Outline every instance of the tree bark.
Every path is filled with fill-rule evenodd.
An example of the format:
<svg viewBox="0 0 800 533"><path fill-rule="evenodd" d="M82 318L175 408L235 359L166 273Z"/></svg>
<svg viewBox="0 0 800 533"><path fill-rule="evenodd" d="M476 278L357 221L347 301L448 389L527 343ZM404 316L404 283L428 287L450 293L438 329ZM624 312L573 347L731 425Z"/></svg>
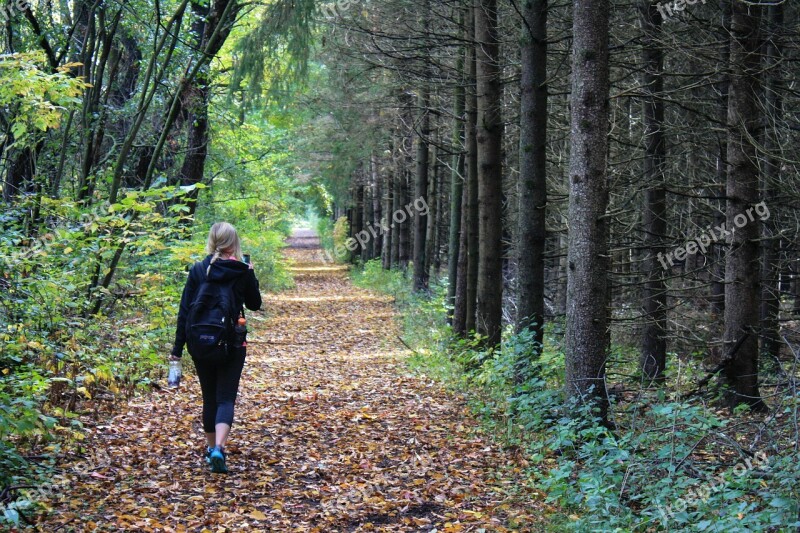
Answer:
<svg viewBox="0 0 800 533"><path fill-rule="evenodd" d="M384 191L383 199L384 205L383 209L382 226L388 229L383 232L382 265L385 270L390 270L393 265L393 255L394 245L396 241L395 233L391 226L392 222L393 199L394 193L394 166L391 161L386 166L385 176L383 189Z"/></svg>
<svg viewBox="0 0 800 533"><path fill-rule="evenodd" d="M196 59L205 63L189 85L186 93L190 101L188 122L187 148L180 174L180 182L184 187L203 183L205 164L208 155L209 129L208 109L210 101L210 60L205 58L216 56L229 35L238 12L237 0L217 0L210 5L192 2L191 7L196 19L192 26L192 34L195 39L196 52L205 56ZM199 190L195 189L186 194L190 217L196 213ZM148 185L149 176L145 180ZM148 169L148 175L153 171ZM154 157L160 156L155 152ZM170 123L164 127L171 127Z"/></svg>
<svg viewBox="0 0 800 533"><path fill-rule="evenodd" d="M428 193L429 169L430 164L429 159L430 115L429 111L430 101L430 95L429 88L423 87L418 98L418 106L421 113L419 131L416 140L416 173L414 201L421 198L427 201ZM413 288L416 292L428 290L428 278L426 252L426 243L428 220L428 214L415 210L413 215L414 219L413 266Z"/></svg>
<svg viewBox="0 0 800 533"><path fill-rule="evenodd" d="M727 131L725 127L727 123L729 81L728 68L730 56L730 37L729 39L731 10L730 0L720 0L721 19L720 30L720 63L721 79L718 84L720 97L717 110L720 132L718 136L718 152L716 166L716 183L717 187L714 192L720 197L724 197L728 171L727 160ZM713 264L711 293L712 309L720 315L724 315L725 297L725 243L714 243L713 248ZM718 227L725 223L725 210L724 201L720 201L714 215L714 227Z"/></svg>
<svg viewBox="0 0 800 533"><path fill-rule="evenodd" d="M522 33L524 37L521 52L520 168L519 189L518 266L517 318L516 329L520 331L530 327L534 333L534 341L540 347L543 340L544 308L547 187L546 175L547 167L548 96L547 77L547 0L526 0L523 4L523 18Z"/></svg>
<svg viewBox="0 0 800 533"><path fill-rule="evenodd" d="M731 68L728 109L728 164L726 226L730 248L726 258L725 313L724 343L727 353L745 333L751 333L725 368L722 381L728 386L728 400L731 407L744 403L759 411L767 410L760 395L758 381L758 335L754 334L759 326L760 279L759 274L759 251L760 223L758 217L748 218L748 207L752 215L752 203L759 195L759 176L756 147L751 140L758 137L760 116L758 107L760 64L760 27L761 8L733 0L731 23Z"/></svg>
<svg viewBox="0 0 800 533"><path fill-rule="evenodd" d="M477 287L478 283L479 257L479 205L478 182L478 157L477 124L478 115L477 100L477 81L476 46L471 44L468 48L468 74L466 106L467 183L466 181L467 206L465 217L469 221L464 223L467 231L466 240L466 257L465 328L467 333L476 331ZM474 0L470 0L470 7L467 18L468 43L475 43L475 13L472 7Z"/></svg>
<svg viewBox="0 0 800 533"><path fill-rule="evenodd" d="M383 194L382 183L379 171L379 163L377 155L372 154L370 158L371 181L372 211L372 225L375 230L376 237L371 240L371 259L381 256L383 247L383 234L380 223L382 218Z"/></svg>
<svg viewBox="0 0 800 533"><path fill-rule="evenodd" d="M457 332L462 333L463 327L463 318L459 317L458 327L456 327L455 315L456 297L459 278L462 274L459 268L459 264L461 257L462 205L464 182L465 159L463 150L464 138L465 89L462 83L455 90L453 108L452 143L453 147L452 165L450 177L450 214L448 244L448 281L447 304L453 308L448 317L452 325ZM464 58L462 54L458 59L457 68L459 78L463 80L464 62Z"/></svg>
<svg viewBox="0 0 800 533"><path fill-rule="evenodd" d="M436 147L437 140L434 135L433 146L430 147L429 187L428 187L426 203L428 207L425 249L425 258L424 267L426 278L426 282L425 291L429 286L429 280L432 276L435 282L437 276L436 265L438 225L438 219L439 215L438 208L439 185L438 181L439 177L437 162L438 156L437 145Z"/></svg>
<svg viewBox="0 0 800 533"><path fill-rule="evenodd" d="M412 224L406 211L403 206L407 205L409 197L409 180L407 171L402 168L399 177L399 199L397 212L402 220L402 222L397 222L399 229L399 252L398 263L404 271L408 266L410 253L412 244L411 242L411 230Z"/></svg>
<svg viewBox="0 0 800 533"><path fill-rule="evenodd" d="M669 263L664 255L666 248L664 244L667 231L666 192L664 180L664 171L666 159L666 149L663 131L664 127L663 79L664 55L661 43L662 35L662 18L657 6L648 0L641 0L639 5L643 36L643 62L644 66L643 83L643 120L645 149L642 181L646 185L643 218L643 244L646 256L643 266L645 281L642 298L645 323L642 331L640 368L645 379L653 381L663 381L666 362L666 307L667 303L665 277Z"/></svg>
<svg viewBox="0 0 800 533"><path fill-rule="evenodd" d="M477 332L485 338L485 346L492 347L498 345L501 339L503 279L502 246L502 152L503 124L501 115L502 101L502 88L496 0L477 0L475 4L475 20L478 118L476 134L478 145L479 253L476 317Z"/></svg>
<svg viewBox="0 0 800 533"><path fill-rule="evenodd" d="M608 290L609 255L606 210L608 203L608 186L607 165L609 122L609 0L573 0L573 36L569 183L570 187L567 301L566 364L566 392L569 397L593 403L599 410L600 417L605 421L607 414L607 401L605 386L609 295Z"/></svg>
<svg viewBox="0 0 800 533"><path fill-rule="evenodd" d="M762 185L762 197L768 207L774 204L777 190L781 183L780 134L780 124L783 120L784 110L782 94L783 87L782 64L783 55L781 39L784 29L784 4L776 4L769 7L769 14L767 27L768 38L765 57L766 61L765 70L767 82L765 87L766 123L763 142L766 155ZM780 353L781 341L779 334L780 292L780 231L775 217L763 220L761 271L762 284L761 327L763 333L761 353L777 359Z"/></svg>

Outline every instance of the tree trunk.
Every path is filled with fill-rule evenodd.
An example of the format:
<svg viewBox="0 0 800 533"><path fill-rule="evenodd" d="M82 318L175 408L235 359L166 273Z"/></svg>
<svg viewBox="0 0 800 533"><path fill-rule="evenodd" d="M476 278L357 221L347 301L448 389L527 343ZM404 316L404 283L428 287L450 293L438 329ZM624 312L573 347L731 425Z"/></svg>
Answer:
<svg viewBox="0 0 800 533"><path fill-rule="evenodd" d="M479 256L476 319L477 332L485 338L485 345L490 347L498 345L501 339L503 278L502 247L502 152L503 124L501 115L502 101L502 86L496 0L477 0L475 6L475 20L478 118L476 135L478 144Z"/></svg>
<svg viewBox="0 0 800 533"><path fill-rule="evenodd" d="M721 79L719 84L720 101L717 108L719 127L722 131L718 135L718 152L716 166L716 183L718 187L715 191L719 197L724 197L728 171L727 160L727 131L724 131L727 123L728 94L729 89L728 65L730 57L730 40L729 35L730 27L731 7L730 0L720 0L721 18L720 33L720 63ZM715 243L713 247L713 265L711 293L712 309L720 315L724 315L725 297L725 242ZM725 223L725 210L724 200L717 203L714 219L714 227L719 227Z"/></svg>
<svg viewBox="0 0 800 533"><path fill-rule="evenodd" d="M399 211L402 200L402 186L401 181L403 174L402 165L399 163L400 159L400 155L396 153L396 148L393 162L394 170L394 174L392 182L392 189L393 187L391 213L387 215L388 217L387 221L391 229L391 241L392 245L391 252L391 264L395 267L400 267L400 240L401 228L394 218L395 214Z"/></svg>
<svg viewBox="0 0 800 533"><path fill-rule="evenodd" d="M463 319L460 319L457 329L454 317L455 313L455 302L460 275L459 264L461 257L462 207L464 184L465 159L463 150L464 138L464 125L465 91L463 85L459 85L455 90L454 100L452 142L454 152L450 177L450 214L448 244L448 283L447 302L448 306L453 306L453 310L449 314L449 318L456 331L461 333L463 329ZM462 55L458 61L457 70L463 80L464 59Z"/></svg>
<svg viewBox="0 0 800 533"><path fill-rule="evenodd" d="M399 253L398 262L400 267L404 270L407 268L411 249L411 231L412 224L406 211L403 206L407 205L409 197L409 181L406 169L401 169L399 180L399 198L398 207L396 212L403 221L398 223L399 231Z"/></svg>
<svg viewBox="0 0 800 533"><path fill-rule="evenodd" d="M13 199L33 190L33 181L35 173L37 148L27 147L18 152L6 174L3 189L3 198L6 203L11 203Z"/></svg>
<svg viewBox="0 0 800 533"><path fill-rule="evenodd" d="M354 239L356 235L364 229L364 207L365 199L364 195L363 174L363 170L358 168L355 187L355 205L353 209L351 228L350 235ZM352 252L351 261L355 263L362 258L363 246L360 246Z"/></svg>
<svg viewBox="0 0 800 533"><path fill-rule="evenodd" d="M728 239L731 247L726 258L725 311L725 327L724 342L727 354L743 335L749 334L725 368L722 381L729 387L728 398L731 407L743 402L759 412L767 409L760 396L758 382L758 338L760 290L759 269L759 249L760 225L758 217L752 217L752 204L759 194L759 175L756 148L751 140L757 138L760 118L758 105L760 62L760 38L759 31L761 8L733 0L732 5L731 30L731 71L728 113L728 163L726 229L730 232ZM751 216L748 220L748 207Z"/></svg>
<svg viewBox="0 0 800 533"><path fill-rule="evenodd" d="M459 237L459 257L457 266L457 270L452 328L454 332L461 337L466 337L469 331L467 328L467 287L468 241L468 227L470 223L468 204L469 200L468 195L468 191L466 187L462 187L462 193L461 197L460 208L463 214L462 219L461 229Z"/></svg>
<svg viewBox="0 0 800 533"><path fill-rule="evenodd" d="M419 134L416 140L416 173L414 202L421 198L427 201L428 195L429 167L430 114L428 109L430 105L430 93L428 87L423 87L418 98L418 104L421 115L420 119ZM428 286L428 274L426 266L428 262L426 256L426 241L428 225L428 214L415 209L414 214L414 226L413 261L414 270L413 275L413 288L416 292L427 290Z"/></svg>
<svg viewBox="0 0 800 533"><path fill-rule="evenodd" d="M362 207L362 226L361 231L362 238L366 236L365 244L361 246L360 253L361 261L365 262L372 259L373 255L374 239L370 231L373 218L373 194L372 179L371 158L363 177L364 183L362 188L363 192Z"/></svg>
<svg viewBox="0 0 800 533"><path fill-rule="evenodd" d="M467 333L476 331L477 293L479 262L479 205L478 182L478 157L477 124L478 111L477 104L477 80L476 45L469 46L468 66L469 72L467 85L466 108L467 182L466 181L467 207L464 217L469 220L465 224L467 235L466 257L467 263L465 300L465 328ZM471 6L467 15L468 42L475 42L475 13ZM475 1L471 0L470 7Z"/></svg>
<svg viewBox="0 0 800 533"><path fill-rule="evenodd" d="M383 231L382 252L382 265L385 270L390 270L393 265L393 245L396 240L394 231L391 226L393 221L391 219L393 206L394 186L394 167L391 163L386 165L386 169L383 190L384 190L383 201L384 205L383 209L382 226L388 229Z"/></svg>
<svg viewBox="0 0 800 533"><path fill-rule="evenodd" d="M780 40L783 34L784 18L784 4L776 4L769 7L768 28L768 38L765 56L766 60L765 71L767 78L765 100L767 117L763 140L766 157L764 178L762 182L762 197L767 206L774 205L776 197L776 192L781 185L780 132L779 125L783 119L784 109L782 95L783 86L782 67L782 46ZM761 353L777 359L780 353L781 343L779 331L780 297L780 256L779 252L780 238L780 229L775 218L763 219L761 271L762 287L762 299L760 316L763 335Z"/></svg>
<svg viewBox="0 0 800 533"><path fill-rule="evenodd" d="M666 248L664 244L667 231L666 193L664 179L666 152L663 130L664 126L663 80L664 54L661 44L662 34L662 18L657 6L648 0L641 0L639 5L643 36L643 62L644 66L643 83L643 121L645 150L643 168L643 183L646 184L643 220L645 258L643 268L645 279L643 294L643 314L645 322L642 334L640 368L645 379L663 381L666 363L666 293L665 274L668 270L668 262L664 255Z"/></svg>
<svg viewBox="0 0 800 533"><path fill-rule="evenodd" d="M382 208L383 200L382 182L379 172L379 163L377 155L372 154L370 160L371 177L372 213L372 225L375 230L376 237L371 240L371 260L382 255L383 241L383 233L381 229Z"/></svg>
<svg viewBox="0 0 800 533"><path fill-rule="evenodd" d="M602 420L607 418L607 402L605 387L605 373L607 350L608 308L608 280L609 260L606 210L608 203L608 186L607 165L609 122L609 0L573 0L573 32L570 153L569 176L570 193L568 214L569 218L566 355L566 391L569 397L594 403Z"/></svg>
<svg viewBox="0 0 800 533"><path fill-rule="evenodd" d="M187 139L187 148L180 174L180 183L184 186L195 185L203 182L205 165L208 153L209 131L208 109L210 100L210 61L206 61L186 91L191 102L188 107L190 112L188 119L189 129ZM218 53L230 32L238 10L235 0L216 0L211 6L192 2L191 6L196 18L192 26L192 33L195 37L197 52L212 57ZM199 190L194 189L187 196L189 215L193 216L196 211ZM233 9L227 9L228 3L233 3Z"/></svg>
<svg viewBox="0 0 800 533"><path fill-rule="evenodd" d="M534 341L540 346L543 340L545 272L546 217L547 195L546 187L548 114L547 105L547 16L548 0L526 0L523 4L523 20L522 31L524 38L521 50L522 69L521 74L520 153L518 255L517 332L530 327L534 333Z"/></svg>
<svg viewBox="0 0 800 533"><path fill-rule="evenodd" d="M437 273L435 268L436 258L438 226L438 219L439 215L438 208L439 187L438 178L436 137L434 143L430 150L430 179L427 197L428 211L426 233L425 270L428 280L432 277L436 281Z"/></svg>

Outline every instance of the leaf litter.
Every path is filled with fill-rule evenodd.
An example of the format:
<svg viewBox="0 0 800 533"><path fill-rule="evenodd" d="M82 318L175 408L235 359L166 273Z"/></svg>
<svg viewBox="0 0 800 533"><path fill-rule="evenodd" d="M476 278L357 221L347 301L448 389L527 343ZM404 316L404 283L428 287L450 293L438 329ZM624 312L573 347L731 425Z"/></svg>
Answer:
<svg viewBox="0 0 800 533"><path fill-rule="evenodd" d="M265 296L263 313L251 314L248 355L236 409L236 419L227 448L229 475L212 475L203 459L204 440L200 423L200 391L194 375L185 375L179 390L164 389L130 402L108 423L89 428L84 456L62 461L61 488L44 503L52 511L38 520L41 531L231 532L240 531L344 532L357 531L540 531L548 508L541 493L526 485L524 469L511 452L492 444L459 398L423 376L409 376L403 362L409 353L398 341L392 299L351 286L345 268L324 264L319 248L300 246L285 249L296 279L295 289ZM192 367L187 355L183 367Z"/></svg>

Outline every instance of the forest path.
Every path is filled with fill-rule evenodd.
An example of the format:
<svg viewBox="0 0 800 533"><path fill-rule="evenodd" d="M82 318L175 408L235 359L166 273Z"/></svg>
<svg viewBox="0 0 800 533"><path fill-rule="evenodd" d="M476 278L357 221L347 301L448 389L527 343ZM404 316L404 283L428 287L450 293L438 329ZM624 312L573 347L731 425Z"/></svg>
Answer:
<svg viewBox="0 0 800 533"><path fill-rule="evenodd" d="M89 441L92 459L84 468L65 468L72 486L49 502L54 511L41 529L47 531L323 531L531 531L535 513L541 525L543 504L535 492L521 490L513 478L522 475L509 456L479 433L464 404L427 379L407 375L402 358L408 355L398 341L391 299L352 286L344 266L325 264L313 231L296 232L285 252L292 264L296 288L264 297L264 313L249 313L250 346L228 451L229 475L211 474L201 456L200 391L194 375L185 376L179 390L165 390L134 400L115 418L91 430Z"/></svg>

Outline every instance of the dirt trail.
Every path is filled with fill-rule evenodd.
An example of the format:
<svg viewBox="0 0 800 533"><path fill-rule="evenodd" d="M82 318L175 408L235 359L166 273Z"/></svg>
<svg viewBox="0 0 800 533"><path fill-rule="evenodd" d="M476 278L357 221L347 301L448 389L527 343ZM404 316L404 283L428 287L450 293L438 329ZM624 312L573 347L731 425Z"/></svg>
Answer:
<svg viewBox="0 0 800 533"><path fill-rule="evenodd" d="M250 314L251 341L228 453L229 475L211 475L201 458L200 393L194 375L188 375L178 391L165 390L131 402L117 417L91 430L88 458L65 467L71 487L49 501L55 512L41 526L44 531L382 531L527 531L533 528L530 515L541 514L542 503L535 501L536 493L520 494L512 478L519 471L502 452L473 430L477 426L460 403L435 383L408 375L402 359L408 355L398 341L391 299L352 287L344 267L324 264L313 232L297 232L285 253L292 262L297 286L293 290L265 296L263 313ZM500 470L506 471L502 480L494 478Z"/></svg>

